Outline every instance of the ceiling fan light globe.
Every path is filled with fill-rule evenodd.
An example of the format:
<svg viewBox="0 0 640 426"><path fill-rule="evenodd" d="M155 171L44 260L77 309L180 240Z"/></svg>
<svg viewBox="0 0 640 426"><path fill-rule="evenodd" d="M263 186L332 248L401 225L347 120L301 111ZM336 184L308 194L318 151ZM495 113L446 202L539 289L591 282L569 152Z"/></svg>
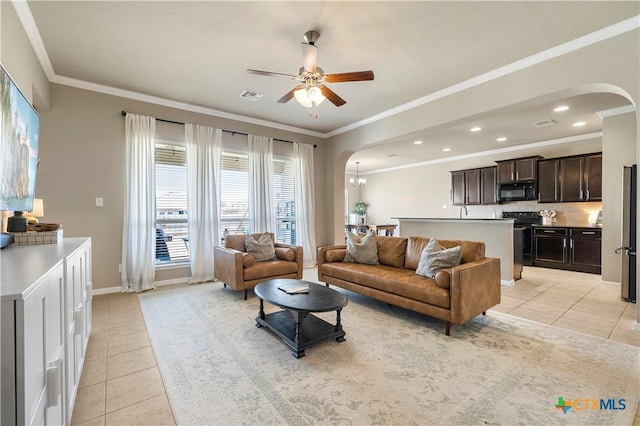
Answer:
<svg viewBox="0 0 640 426"><path fill-rule="evenodd" d="M318 105L322 103L325 99L325 98L321 91L319 87L315 86L309 89L308 94L309 92L309 97L315 105Z"/></svg>
<svg viewBox="0 0 640 426"><path fill-rule="evenodd" d="M307 108L311 108L313 105L313 101L310 96L308 90L304 88L297 90L294 92L294 96L297 101L303 106Z"/></svg>

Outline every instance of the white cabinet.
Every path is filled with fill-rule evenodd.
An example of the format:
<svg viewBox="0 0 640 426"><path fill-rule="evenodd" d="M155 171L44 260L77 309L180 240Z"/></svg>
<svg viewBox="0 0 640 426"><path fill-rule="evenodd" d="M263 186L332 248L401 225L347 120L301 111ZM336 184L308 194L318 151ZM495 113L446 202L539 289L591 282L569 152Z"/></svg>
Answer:
<svg viewBox="0 0 640 426"><path fill-rule="evenodd" d="M2 286L1 290L1 325L0 329L2 381L0 391L0 425L19 424L55 425L69 424L72 412L91 326L91 240L87 238L71 238L57 244L26 246L9 246L0 253ZM69 381L70 365L73 369L73 375L79 380ZM73 334L67 333L72 328Z"/></svg>

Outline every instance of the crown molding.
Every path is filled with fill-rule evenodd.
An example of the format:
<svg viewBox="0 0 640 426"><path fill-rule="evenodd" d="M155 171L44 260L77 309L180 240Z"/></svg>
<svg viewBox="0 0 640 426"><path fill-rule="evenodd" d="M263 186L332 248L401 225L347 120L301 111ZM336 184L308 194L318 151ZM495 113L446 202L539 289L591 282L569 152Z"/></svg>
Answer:
<svg viewBox="0 0 640 426"><path fill-rule="evenodd" d="M638 109L633 105L626 105L628 106L624 106L596 112L599 117L603 118L618 115L634 112Z"/></svg>

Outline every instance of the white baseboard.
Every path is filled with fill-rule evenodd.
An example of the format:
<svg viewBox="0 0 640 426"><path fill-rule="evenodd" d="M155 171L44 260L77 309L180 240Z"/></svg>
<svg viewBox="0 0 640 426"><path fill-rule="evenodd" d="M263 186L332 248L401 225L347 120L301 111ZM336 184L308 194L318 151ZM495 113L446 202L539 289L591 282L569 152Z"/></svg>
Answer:
<svg viewBox="0 0 640 426"><path fill-rule="evenodd" d="M515 285L515 280L501 280L501 285L506 286L511 286Z"/></svg>
<svg viewBox="0 0 640 426"><path fill-rule="evenodd" d="M163 286L178 284L187 283L190 281L191 277L185 277L181 278L167 280L157 281L153 283L154 287L158 287ZM93 295L101 295L106 294L117 293L122 291L122 286L116 286L110 287L97 289L93 289L92 292Z"/></svg>

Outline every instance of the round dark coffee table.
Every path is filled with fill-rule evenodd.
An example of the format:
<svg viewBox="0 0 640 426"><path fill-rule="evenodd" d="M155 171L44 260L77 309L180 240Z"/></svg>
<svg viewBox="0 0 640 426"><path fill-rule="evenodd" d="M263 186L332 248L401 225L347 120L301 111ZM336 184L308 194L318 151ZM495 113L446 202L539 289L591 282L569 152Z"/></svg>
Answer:
<svg viewBox="0 0 640 426"><path fill-rule="evenodd" d="M348 302L345 296L329 287L301 280L289 279L275 279L260 283L254 288L254 292L260 301L259 315L256 319L256 326L260 328L264 326L276 333L292 350L293 357L300 358L305 355L305 349L321 342L334 339L339 342L344 341L345 333L341 325L341 311ZM279 288L290 284L308 285L309 293L289 294ZM313 312L328 312L336 310L336 325L331 324L311 314ZM264 309L264 301L285 309L274 313L265 314Z"/></svg>

